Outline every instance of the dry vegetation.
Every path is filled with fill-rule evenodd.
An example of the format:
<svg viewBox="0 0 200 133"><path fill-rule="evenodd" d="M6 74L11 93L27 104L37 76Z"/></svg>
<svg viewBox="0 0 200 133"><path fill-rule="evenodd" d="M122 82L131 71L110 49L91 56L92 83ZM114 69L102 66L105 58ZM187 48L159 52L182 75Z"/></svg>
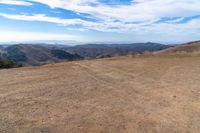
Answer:
<svg viewBox="0 0 200 133"><path fill-rule="evenodd" d="M199 133L200 129L200 56L181 56L177 57L173 56L152 56L123 57L116 57L108 59L103 59L88 61L79 61L75 62L54 64L38 67L30 67L5 70L0 70L0 133L156 133Z"/></svg>

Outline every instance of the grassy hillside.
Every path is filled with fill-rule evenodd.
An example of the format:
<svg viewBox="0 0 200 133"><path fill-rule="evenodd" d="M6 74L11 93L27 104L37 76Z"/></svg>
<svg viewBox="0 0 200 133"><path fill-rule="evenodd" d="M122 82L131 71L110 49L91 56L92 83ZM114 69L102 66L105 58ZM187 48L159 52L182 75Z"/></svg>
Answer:
<svg viewBox="0 0 200 133"><path fill-rule="evenodd" d="M170 48L162 51L158 53L169 54L190 54L188 55L200 54L200 41L195 41L197 42L192 42L180 45L178 45L175 47Z"/></svg>
<svg viewBox="0 0 200 133"><path fill-rule="evenodd" d="M79 54L74 54L74 55L67 52L63 50L55 49L56 50L51 50L51 54L55 57L59 59L64 59L70 61L76 60L80 60L84 58L78 55Z"/></svg>
<svg viewBox="0 0 200 133"><path fill-rule="evenodd" d="M14 62L16 63L23 62L27 61L27 55L25 54L23 46L17 45L12 45L14 46L10 46L6 48L6 51L8 59L9 59Z"/></svg>

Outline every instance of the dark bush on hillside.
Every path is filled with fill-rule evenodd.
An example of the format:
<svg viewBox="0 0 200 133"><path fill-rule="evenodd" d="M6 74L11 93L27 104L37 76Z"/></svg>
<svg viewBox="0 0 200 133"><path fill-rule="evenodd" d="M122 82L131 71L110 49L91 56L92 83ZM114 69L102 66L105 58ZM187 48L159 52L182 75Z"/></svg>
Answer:
<svg viewBox="0 0 200 133"><path fill-rule="evenodd" d="M0 68L11 68L15 66L15 65L12 61L8 60L0 60Z"/></svg>
<svg viewBox="0 0 200 133"><path fill-rule="evenodd" d="M14 63L13 61L6 59L4 60L0 60L0 69L5 68L11 68L18 67L22 67L22 66L20 63L19 65Z"/></svg>

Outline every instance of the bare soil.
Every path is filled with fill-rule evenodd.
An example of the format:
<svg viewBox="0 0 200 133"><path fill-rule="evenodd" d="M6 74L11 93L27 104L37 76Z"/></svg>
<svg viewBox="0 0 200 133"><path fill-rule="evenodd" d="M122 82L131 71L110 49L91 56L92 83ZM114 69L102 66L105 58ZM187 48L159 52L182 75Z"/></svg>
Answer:
<svg viewBox="0 0 200 133"><path fill-rule="evenodd" d="M5 70L0 70L0 133L200 133L200 56L189 57L185 56L173 57L146 56L144 57L117 57L108 59L104 59L53 64L37 67L29 67Z"/></svg>

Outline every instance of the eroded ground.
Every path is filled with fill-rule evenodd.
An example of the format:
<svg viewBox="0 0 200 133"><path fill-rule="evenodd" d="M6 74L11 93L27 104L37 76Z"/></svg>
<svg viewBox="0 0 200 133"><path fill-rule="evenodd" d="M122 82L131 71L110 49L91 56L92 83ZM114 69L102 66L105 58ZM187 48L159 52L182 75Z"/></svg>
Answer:
<svg viewBox="0 0 200 133"><path fill-rule="evenodd" d="M83 61L66 63L52 64L40 67L32 67L4 70L0 70L0 133L152 133L200 133L200 57L134 57L117 57L115 58L87 61Z"/></svg>

